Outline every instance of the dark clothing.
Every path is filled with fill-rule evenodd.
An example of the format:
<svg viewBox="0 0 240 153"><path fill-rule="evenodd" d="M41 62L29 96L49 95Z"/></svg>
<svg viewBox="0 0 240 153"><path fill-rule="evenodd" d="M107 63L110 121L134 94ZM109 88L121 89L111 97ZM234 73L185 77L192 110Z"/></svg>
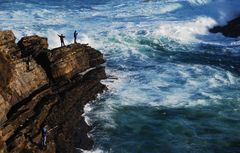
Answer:
<svg viewBox="0 0 240 153"><path fill-rule="evenodd" d="M61 37L60 38L61 43L61 47L64 46L65 46L64 40L65 36L62 34L57 36Z"/></svg>
<svg viewBox="0 0 240 153"><path fill-rule="evenodd" d="M76 30L74 33L74 43L77 43L77 36L78 34Z"/></svg>

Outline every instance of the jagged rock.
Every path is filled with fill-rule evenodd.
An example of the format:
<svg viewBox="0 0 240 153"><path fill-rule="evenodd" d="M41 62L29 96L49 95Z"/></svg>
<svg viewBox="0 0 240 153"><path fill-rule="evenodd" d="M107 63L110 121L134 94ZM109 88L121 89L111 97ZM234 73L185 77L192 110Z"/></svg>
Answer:
<svg viewBox="0 0 240 153"><path fill-rule="evenodd" d="M66 47L57 48L52 50L49 55L50 62L53 64L51 64L52 74L54 79L60 79L64 78L64 77L68 79L75 74L82 72L90 68L89 61L89 55L86 50L82 45L78 44L73 44Z"/></svg>
<svg viewBox="0 0 240 153"><path fill-rule="evenodd" d="M41 52L48 49L48 45L47 38L40 37L36 35L32 36L23 37L18 43L18 45L22 50L22 54L23 56L27 56L31 55L36 56Z"/></svg>
<svg viewBox="0 0 240 153"><path fill-rule="evenodd" d="M210 29L209 31L213 33L221 33L225 36L227 37L231 37L235 38L239 36L240 36L240 17L238 17L228 22L227 25L223 26L216 26Z"/></svg>
<svg viewBox="0 0 240 153"><path fill-rule="evenodd" d="M57 48L50 51L49 56L48 56L50 60L52 73L54 79L63 79L64 77L67 79L71 78L71 77L80 72L82 72L90 68L90 67L94 67L101 64L105 62L104 58L103 60L103 55L98 51L86 45L77 44L73 44L66 47Z"/></svg>
<svg viewBox="0 0 240 153"><path fill-rule="evenodd" d="M23 38L15 45L15 37L11 31L0 32L0 40L4 40L0 42L0 71L1 69L0 79L0 153L5 152L17 153L22 152L27 152L38 153L42 152L49 153L59 152L66 153L76 152L75 148L91 149L93 142L86 134L92 129L86 124L82 116L84 104L96 98L97 94L103 92L107 88L100 81L106 78L105 69L99 65L105 62L102 54L98 51L86 45L78 44L74 44L64 47L57 48L52 50L48 50L48 46L47 39L37 36L29 36ZM45 150L41 150L41 135L40 130L44 123L48 123L49 128L55 128L49 135L48 140L48 144Z"/></svg>
<svg viewBox="0 0 240 153"><path fill-rule="evenodd" d="M0 104L1 108L0 119L0 124L6 119L6 115L9 110L11 106L15 105L18 102L29 96L33 92L44 85L48 84L48 80L46 75L42 67L37 64L34 60L28 64L27 58L13 57L11 53L18 51L20 52L19 47L15 44L15 37L11 31L4 31L0 33L1 42L0 51L0 72L1 70L0 77ZM31 71L29 65L29 64L31 64Z"/></svg>
<svg viewBox="0 0 240 153"><path fill-rule="evenodd" d="M15 43L16 38L11 30L6 30L8 31L0 31L0 46L6 45L10 44Z"/></svg>

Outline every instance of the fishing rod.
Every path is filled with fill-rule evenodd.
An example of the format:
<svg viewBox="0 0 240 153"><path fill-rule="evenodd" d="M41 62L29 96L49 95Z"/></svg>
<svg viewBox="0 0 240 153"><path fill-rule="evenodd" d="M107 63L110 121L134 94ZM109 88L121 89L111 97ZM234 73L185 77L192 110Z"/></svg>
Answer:
<svg viewBox="0 0 240 153"><path fill-rule="evenodd" d="M59 126L56 126L54 127L49 130L48 129L48 133L49 133L53 130L57 128Z"/></svg>

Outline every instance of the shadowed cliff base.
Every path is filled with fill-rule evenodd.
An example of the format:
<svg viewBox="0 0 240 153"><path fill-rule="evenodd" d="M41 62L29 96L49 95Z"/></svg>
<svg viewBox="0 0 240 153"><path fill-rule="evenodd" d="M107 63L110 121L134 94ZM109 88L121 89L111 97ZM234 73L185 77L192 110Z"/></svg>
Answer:
<svg viewBox="0 0 240 153"><path fill-rule="evenodd" d="M48 49L48 45L47 38L43 38L35 35L24 37L16 44L14 34L10 31L0 31L0 69L2 73L0 75L0 106L1 110L0 115L0 153L19 153L23 152L36 153L44 152L49 153L57 152L64 153L80 152L76 148L87 150L91 149L94 142L87 134L91 129L85 122L82 116L83 112L83 108L85 104L95 99L97 95L107 89L105 85L101 84L101 80L106 78L105 69L101 64L105 63L102 53L90 47L90 46L77 43L51 50ZM49 129L54 129L48 134L47 141L47 146L43 148L41 145L41 129L46 123Z"/></svg>

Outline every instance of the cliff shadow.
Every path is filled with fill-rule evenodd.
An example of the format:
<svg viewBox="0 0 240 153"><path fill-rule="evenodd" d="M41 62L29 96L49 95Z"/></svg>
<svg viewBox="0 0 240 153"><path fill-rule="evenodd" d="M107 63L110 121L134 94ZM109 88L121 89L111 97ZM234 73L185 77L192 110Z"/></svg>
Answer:
<svg viewBox="0 0 240 153"><path fill-rule="evenodd" d="M48 50L43 52L42 52L38 54L35 58L35 59L37 63L37 64L41 65L41 66L45 71L48 78L50 82L53 82L54 80L52 73L51 67L51 63L49 59L48 60L48 56L47 53L48 55Z"/></svg>

